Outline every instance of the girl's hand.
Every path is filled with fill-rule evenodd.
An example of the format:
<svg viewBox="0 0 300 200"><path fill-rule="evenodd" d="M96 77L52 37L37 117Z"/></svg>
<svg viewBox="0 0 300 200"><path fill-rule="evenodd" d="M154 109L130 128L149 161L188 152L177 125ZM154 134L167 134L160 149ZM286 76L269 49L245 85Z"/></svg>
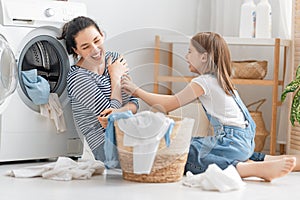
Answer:
<svg viewBox="0 0 300 200"><path fill-rule="evenodd" d="M131 77L128 75L126 74L122 76L121 82L121 86L123 91L130 95L133 95L134 96L136 91L138 88L139 87L135 85L132 81Z"/></svg>
<svg viewBox="0 0 300 200"><path fill-rule="evenodd" d="M122 75L126 74L127 73L129 69L127 67L128 65L126 61L123 57L124 56L120 56L113 64L112 61L112 57L109 57L107 65L108 65L108 71L112 80L120 80Z"/></svg>

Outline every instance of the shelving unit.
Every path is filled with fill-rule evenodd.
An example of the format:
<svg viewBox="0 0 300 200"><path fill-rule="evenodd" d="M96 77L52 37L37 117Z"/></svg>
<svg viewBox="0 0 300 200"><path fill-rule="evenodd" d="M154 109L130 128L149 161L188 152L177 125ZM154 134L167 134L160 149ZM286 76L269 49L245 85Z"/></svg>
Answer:
<svg viewBox="0 0 300 200"><path fill-rule="evenodd" d="M238 79L233 79L234 84L241 85L254 85L269 86L273 87L272 92L272 113L270 133L270 154L274 155L276 151L276 134L277 108L282 104L278 99L278 89L283 86L287 65L287 55L289 48L291 45L291 40L287 40L278 38L265 39L251 38L223 37L229 46L233 45L244 46L268 46L273 48L274 55L273 74L273 78L268 80ZM159 82L168 82L168 88L172 88L172 82L190 82L193 76L172 76L173 64L173 44L188 44L190 38L182 36L158 36L158 34L155 38L154 61L154 87L153 92L158 94L159 90ZM167 65L169 66L168 70L167 75L160 75L160 59L162 51L167 51L168 57L168 61ZM168 48L166 50L160 47L162 43L167 44ZM283 71L282 77L279 78L279 70L281 66ZM283 63L280 67L280 59L283 59ZM282 47L283 51L283 57L280 53ZM171 94L171 90L167 92Z"/></svg>

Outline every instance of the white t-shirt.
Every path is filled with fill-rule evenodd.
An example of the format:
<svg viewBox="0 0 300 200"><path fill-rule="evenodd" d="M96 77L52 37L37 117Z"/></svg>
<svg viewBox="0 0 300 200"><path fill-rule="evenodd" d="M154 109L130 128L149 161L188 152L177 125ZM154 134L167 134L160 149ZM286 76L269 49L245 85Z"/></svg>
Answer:
<svg viewBox="0 0 300 200"><path fill-rule="evenodd" d="M220 120L221 124L227 125L236 126L244 128L246 123L245 118L241 110L236 102L232 96L227 95L223 89L220 86L215 76L210 74L204 74L206 75L201 75L193 79L192 82L199 84L204 90L204 94L202 96L198 97L205 108L208 114Z"/></svg>

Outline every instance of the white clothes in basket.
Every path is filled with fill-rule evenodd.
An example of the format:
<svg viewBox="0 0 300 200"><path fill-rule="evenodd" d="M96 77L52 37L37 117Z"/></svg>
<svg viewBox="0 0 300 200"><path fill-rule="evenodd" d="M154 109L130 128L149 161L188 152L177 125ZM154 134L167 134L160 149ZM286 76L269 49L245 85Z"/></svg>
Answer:
<svg viewBox="0 0 300 200"><path fill-rule="evenodd" d="M168 146L169 136L172 131L174 124L174 120L169 118L163 114L158 112L156 113L148 111L144 111L139 113L138 113L132 117L126 119L122 119L118 120L118 125L120 129L124 134L124 146L129 146L133 147L133 170L135 174L150 174L151 170L156 154L160 141L164 136Z"/></svg>

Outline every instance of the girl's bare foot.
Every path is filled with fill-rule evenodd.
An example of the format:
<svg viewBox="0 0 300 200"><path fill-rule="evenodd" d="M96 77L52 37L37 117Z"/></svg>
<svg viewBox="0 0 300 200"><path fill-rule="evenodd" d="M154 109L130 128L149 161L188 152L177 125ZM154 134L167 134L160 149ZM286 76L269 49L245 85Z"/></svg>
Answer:
<svg viewBox="0 0 300 200"><path fill-rule="evenodd" d="M276 155L274 156L270 155L266 155L265 157L265 161L276 160L281 159L287 157L295 157L296 159L296 165L294 169L292 170L295 171L300 171L300 155Z"/></svg>
<svg viewBox="0 0 300 200"><path fill-rule="evenodd" d="M296 164L296 158L294 157L288 156L290 157L284 157L280 159L271 160L267 160L262 162L241 162L236 166L237 170L242 178L251 177L258 177L263 179L266 181L272 181L273 179L282 177L286 175L293 170Z"/></svg>

